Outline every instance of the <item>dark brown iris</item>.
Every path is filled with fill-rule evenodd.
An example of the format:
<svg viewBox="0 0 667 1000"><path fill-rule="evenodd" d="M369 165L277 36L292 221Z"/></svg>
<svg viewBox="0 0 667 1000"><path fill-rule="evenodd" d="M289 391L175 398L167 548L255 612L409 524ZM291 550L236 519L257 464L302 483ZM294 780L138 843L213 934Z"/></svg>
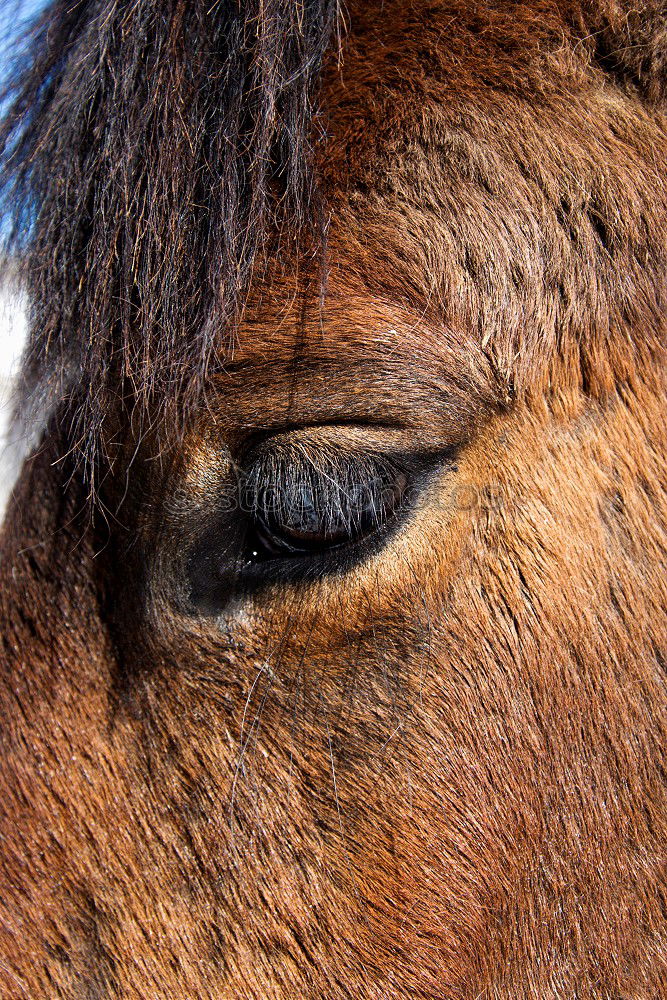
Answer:
<svg viewBox="0 0 667 1000"><path fill-rule="evenodd" d="M245 500L257 535L251 546L251 558L256 559L306 554L348 544L377 531L389 520L402 500L407 482L406 475L386 460L366 455L352 455L343 460L314 463L302 460L293 462L262 460L248 472L245 489Z"/></svg>

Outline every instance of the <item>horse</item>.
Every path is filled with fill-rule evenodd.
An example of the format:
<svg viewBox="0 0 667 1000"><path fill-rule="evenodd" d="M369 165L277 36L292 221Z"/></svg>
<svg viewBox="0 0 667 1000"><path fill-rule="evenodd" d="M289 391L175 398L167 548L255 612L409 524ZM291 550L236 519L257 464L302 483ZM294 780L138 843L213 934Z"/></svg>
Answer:
<svg viewBox="0 0 667 1000"><path fill-rule="evenodd" d="M54 998L545 1000L654 1000L667 995L667 582L667 428L665 422L667 38L662 0L351 0L344 9L333 0L54 0L29 29L4 97L0 143L6 238L31 306L15 421L33 440L7 512L1 541L0 991L8 1000Z"/></svg>

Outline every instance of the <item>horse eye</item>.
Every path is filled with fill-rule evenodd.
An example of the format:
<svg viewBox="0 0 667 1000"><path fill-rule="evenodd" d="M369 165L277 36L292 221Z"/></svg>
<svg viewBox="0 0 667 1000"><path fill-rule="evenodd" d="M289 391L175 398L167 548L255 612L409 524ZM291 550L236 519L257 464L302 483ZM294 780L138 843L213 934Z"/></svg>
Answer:
<svg viewBox="0 0 667 1000"><path fill-rule="evenodd" d="M261 461L249 471L245 485L245 506L250 515L252 531L249 541L249 558L253 561L304 556L347 545L379 531L390 520L402 502L407 483L405 474L387 462L365 456L337 462L329 461L316 465L300 456L298 460Z"/></svg>

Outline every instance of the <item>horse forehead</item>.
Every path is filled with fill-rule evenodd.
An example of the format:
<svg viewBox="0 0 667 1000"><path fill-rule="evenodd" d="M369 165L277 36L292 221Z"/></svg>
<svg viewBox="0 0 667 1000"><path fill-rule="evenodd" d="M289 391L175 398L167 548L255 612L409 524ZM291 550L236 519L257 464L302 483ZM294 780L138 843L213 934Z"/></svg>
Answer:
<svg viewBox="0 0 667 1000"><path fill-rule="evenodd" d="M341 60L331 62L323 74L324 103L334 119L349 120L361 103L367 112L379 107L386 124L388 107L383 105L383 97L390 96L394 112L404 112L419 121L432 100L456 113L457 97L466 102L484 100L484 95L519 93L536 95L552 77L555 89L573 73L573 63L566 57L568 36L572 36L573 22L562 5L535 0L517 5L498 0L416 0L410 3L399 0L371 4L358 0L348 5L349 15Z"/></svg>
<svg viewBox="0 0 667 1000"><path fill-rule="evenodd" d="M294 294L288 305L279 310L264 299L280 300L287 297L287 291L274 288L273 294L250 306L240 327L235 348L222 356L210 382L208 414L219 429L231 435L278 426L348 422L369 423L426 429L436 424L449 427L452 436L460 436L484 413L496 406L497 386L485 355L476 342L459 329L444 325L426 312L338 285L326 297L323 308L316 298L306 306Z"/></svg>
<svg viewBox="0 0 667 1000"><path fill-rule="evenodd" d="M591 59L565 6L538 1L517 4L464 0L438 3L420 0L408 4L399 1L379 4L353 3L340 61L331 60L323 72L322 95L326 141L318 144L318 169L336 213L350 204L350 192L359 202L369 190L377 203L393 196L392 186L409 186L427 196L444 182L457 178L465 183L479 179L493 188L494 176L509 171L516 160L532 161L531 170L563 173L564 167L587 170L600 154L600 132L604 142L606 121L629 111Z"/></svg>
<svg viewBox="0 0 667 1000"><path fill-rule="evenodd" d="M231 350L222 358L224 362L264 365L268 362L290 362L297 356L304 360L329 360L352 365L377 357L399 354L430 354L442 350L442 330L436 336L425 314L378 296L371 296L361 288L328 287L323 301L316 295L301 292L292 285L287 286L270 283L259 298L247 309Z"/></svg>
<svg viewBox="0 0 667 1000"><path fill-rule="evenodd" d="M617 204L640 205L648 188L648 167L638 168L656 138L651 123L611 88L604 86L586 58L574 60L572 46L564 45L564 16L538 3L515 6L489 3L425 3L352 6L350 31L341 66L330 66L323 85L328 137L318 148L318 165L330 220L327 257L330 274L324 309L320 310L316 290L306 299L289 276L299 270L287 259L271 263L254 289L233 349L221 351L221 365L241 363L250 386L257 372L273 367L272 382L295 382L288 366L298 353L303 365L326 363L336 379L346 370L350 384L369 384L372 364L385 375L387 387L398 387L390 370L409 367L416 383L440 364L463 386L483 368L482 348L492 353L517 386L533 380L554 357L559 344L591 335L589 313L602 325L615 306L602 278L616 266L595 234L594 215L609 219L619 239L633 239L633 219L618 220ZM581 287L593 290L595 308L572 310L563 318L562 294L578 302Z"/></svg>

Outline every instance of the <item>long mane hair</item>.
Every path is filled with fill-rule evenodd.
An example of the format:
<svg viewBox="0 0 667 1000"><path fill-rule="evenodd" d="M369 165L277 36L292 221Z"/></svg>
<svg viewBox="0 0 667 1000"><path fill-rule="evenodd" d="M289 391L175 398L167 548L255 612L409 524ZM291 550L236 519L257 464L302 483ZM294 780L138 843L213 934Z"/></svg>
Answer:
<svg viewBox="0 0 667 1000"><path fill-rule="evenodd" d="M7 249L19 261L31 305L29 342L24 361L19 410L68 401L67 438L92 477L107 414L124 400L145 413L151 401L179 398L182 413L200 396L221 337L231 335L255 265L271 233L287 242L307 233L310 248L323 253L326 229L313 173L314 113L323 58L337 38L340 13L337 0L54 0L30 28L3 96L5 111L0 127L0 185Z"/></svg>

